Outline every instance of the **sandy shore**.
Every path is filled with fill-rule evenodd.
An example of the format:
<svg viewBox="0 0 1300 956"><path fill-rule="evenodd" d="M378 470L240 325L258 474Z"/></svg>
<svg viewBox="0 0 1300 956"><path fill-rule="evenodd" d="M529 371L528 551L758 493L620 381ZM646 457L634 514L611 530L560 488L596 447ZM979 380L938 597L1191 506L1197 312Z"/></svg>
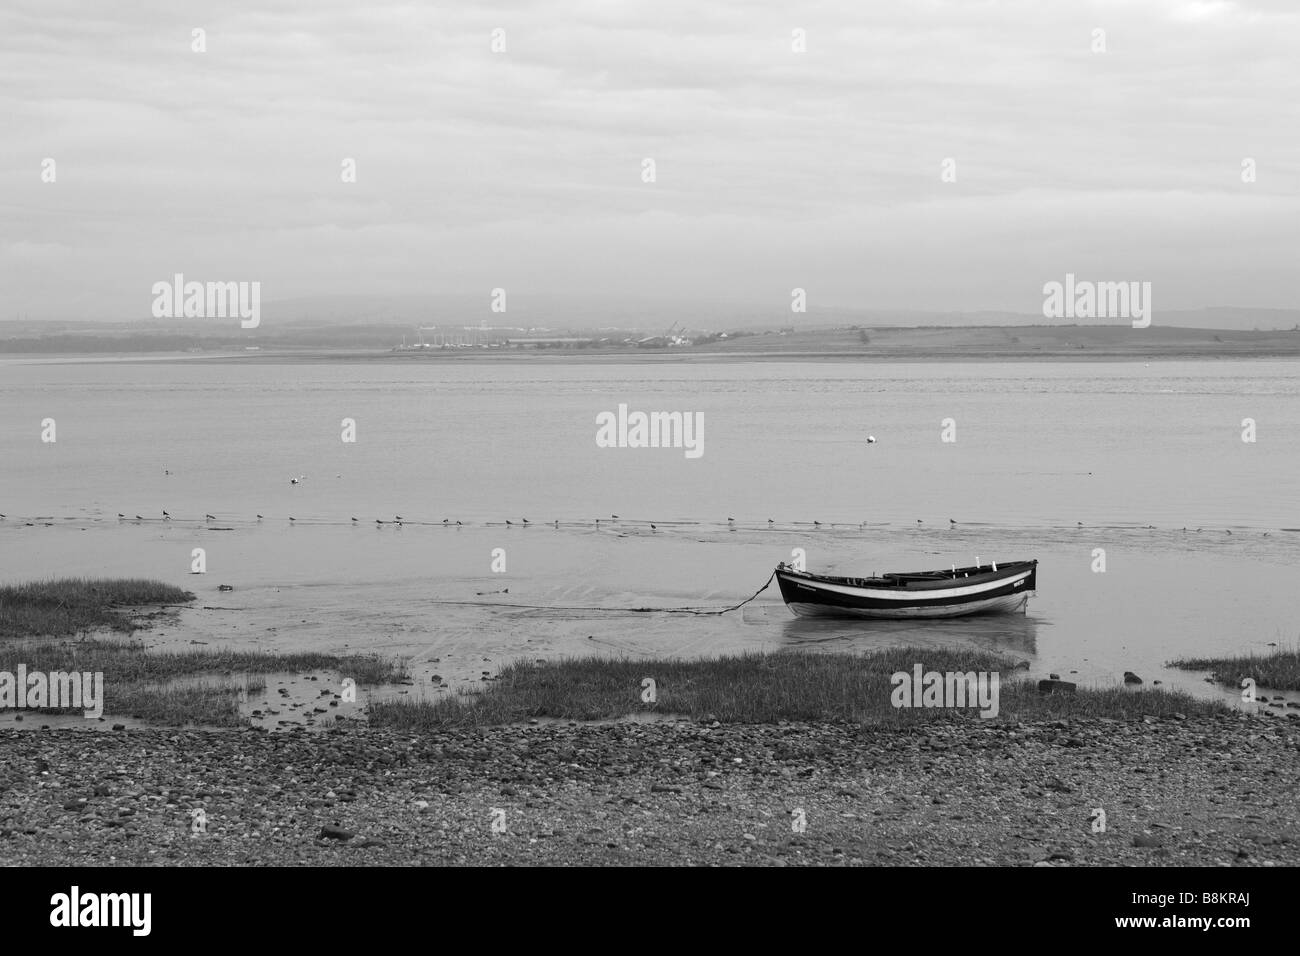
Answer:
<svg viewBox="0 0 1300 956"><path fill-rule="evenodd" d="M548 724L412 736L360 729L286 733L137 730L91 734L73 731L1 731L7 761L0 782L0 860L9 865L120 864L223 865L663 864L859 865L1298 865L1300 857L1300 720L1233 715L1122 722L1096 719L1025 724L971 721L900 732L806 723L752 726L686 721L586 725ZM1105 832L1093 832L1096 808L1105 810ZM197 809L207 817L203 833L192 832Z"/></svg>

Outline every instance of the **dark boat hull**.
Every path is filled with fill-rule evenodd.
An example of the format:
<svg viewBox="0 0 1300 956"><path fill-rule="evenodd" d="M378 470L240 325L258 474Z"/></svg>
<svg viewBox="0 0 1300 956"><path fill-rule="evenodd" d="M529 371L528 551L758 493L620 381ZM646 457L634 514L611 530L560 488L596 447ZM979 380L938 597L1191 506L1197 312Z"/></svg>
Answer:
<svg viewBox="0 0 1300 956"><path fill-rule="evenodd" d="M919 572L862 579L816 575L782 566L775 571L783 599L793 612L800 616L851 617L891 619L952 617L976 614L1009 613L1024 610L1036 587L1036 561L1021 561L989 566L959 568L954 571Z"/></svg>

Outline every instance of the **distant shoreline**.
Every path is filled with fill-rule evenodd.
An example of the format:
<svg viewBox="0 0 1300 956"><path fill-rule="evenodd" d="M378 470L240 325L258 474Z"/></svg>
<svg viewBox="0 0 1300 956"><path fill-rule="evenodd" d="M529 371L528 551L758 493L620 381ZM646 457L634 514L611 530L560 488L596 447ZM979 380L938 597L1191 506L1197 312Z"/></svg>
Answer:
<svg viewBox="0 0 1300 956"><path fill-rule="evenodd" d="M475 363L528 365L727 364L786 362L886 365L964 364L1025 362L1090 364L1191 361L1300 360L1300 351L1204 355L1193 352L1173 354L1030 354L988 353L971 355L925 353L880 355L806 352L649 354L635 352L605 353L560 352L544 355L523 352L511 353L428 355L401 356L385 352L345 350L268 350L255 356L233 353L207 355L130 353L105 355L51 353L19 357L0 357L1 363L50 365L117 364L219 365L232 364L414 364Z"/></svg>
<svg viewBox="0 0 1300 956"><path fill-rule="evenodd" d="M1300 331L1243 331L1153 326L1142 330L1121 326L1029 326L927 327L855 327L799 332L743 334L697 346L639 348L630 345L422 349L398 349L366 343L314 343L303 340L328 334L314 330L292 330L235 341L260 342L257 346L236 345L229 340L215 340L185 351L110 350L114 338L105 335L103 351L3 351L6 343L0 339L0 361L41 363L148 362L217 364L271 364L501 362L523 364L623 364L767 362L910 364L993 362L1062 362L1209 361L1300 358Z"/></svg>

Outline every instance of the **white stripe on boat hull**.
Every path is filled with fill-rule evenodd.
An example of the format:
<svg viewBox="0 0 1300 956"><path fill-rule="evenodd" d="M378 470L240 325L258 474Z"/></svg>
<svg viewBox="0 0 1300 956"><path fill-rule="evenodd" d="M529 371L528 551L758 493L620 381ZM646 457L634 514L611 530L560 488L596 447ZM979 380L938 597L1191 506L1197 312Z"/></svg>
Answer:
<svg viewBox="0 0 1300 956"><path fill-rule="evenodd" d="M801 617L855 617L881 619L932 618L952 617L980 613L1010 613L1023 609L1034 592L1022 592L989 599L977 600L961 604L924 607L874 608L858 608L820 604L792 603L787 604L792 612Z"/></svg>

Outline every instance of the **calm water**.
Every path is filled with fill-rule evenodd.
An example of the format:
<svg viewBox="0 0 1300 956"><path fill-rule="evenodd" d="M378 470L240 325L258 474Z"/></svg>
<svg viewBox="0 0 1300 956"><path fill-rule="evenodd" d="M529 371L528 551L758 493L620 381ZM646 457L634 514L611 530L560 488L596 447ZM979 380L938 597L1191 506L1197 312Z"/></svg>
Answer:
<svg viewBox="0 0 1300 956"><path fill-rule="evenodd" d="M1 364L0 580L56 574L143 574L192 588L205 606L157 641L227 641L266 647L373 648L411 655L419 672L469 681L506 660L594 650L653 656L793 646L860 649L882 643L976 643L1030 658L1034 673L1077 671L1077 679L1109 685L1127 669L1202 693L1217 693L1196 676L1163 669L1170 657L1295 642L1295 578L1300 516L1300 364L1288 362L870 365L799 363L644 365L489 364L207 365L176 363ZM1039 593L1027 616L918 624L822 623L793 620L772 589L741 612L717 618L469 607L436 601L498 601L551 606L728 605L750 595L795 546L806 549L810 568L848 573L931 568L983 559L1040 558ZM596 415L623 403L635 410L703 412L704 455L692 461L679 449L601 449L595 445ZM208 574L188 574L194 547L207 549ZM57 444L39 441L44 418L57 420ZM356 444L339 440L343 418L357 420ZM1241 441L1243 418L1257 422L1257 442ZM495 548L506 550L506 574L490 571ZM1106 550L1107 573L1090 570L1097 547ZM945 418L955 419L956 442L939 440ZM401 514L404 526L373 523Z"/></svg>

